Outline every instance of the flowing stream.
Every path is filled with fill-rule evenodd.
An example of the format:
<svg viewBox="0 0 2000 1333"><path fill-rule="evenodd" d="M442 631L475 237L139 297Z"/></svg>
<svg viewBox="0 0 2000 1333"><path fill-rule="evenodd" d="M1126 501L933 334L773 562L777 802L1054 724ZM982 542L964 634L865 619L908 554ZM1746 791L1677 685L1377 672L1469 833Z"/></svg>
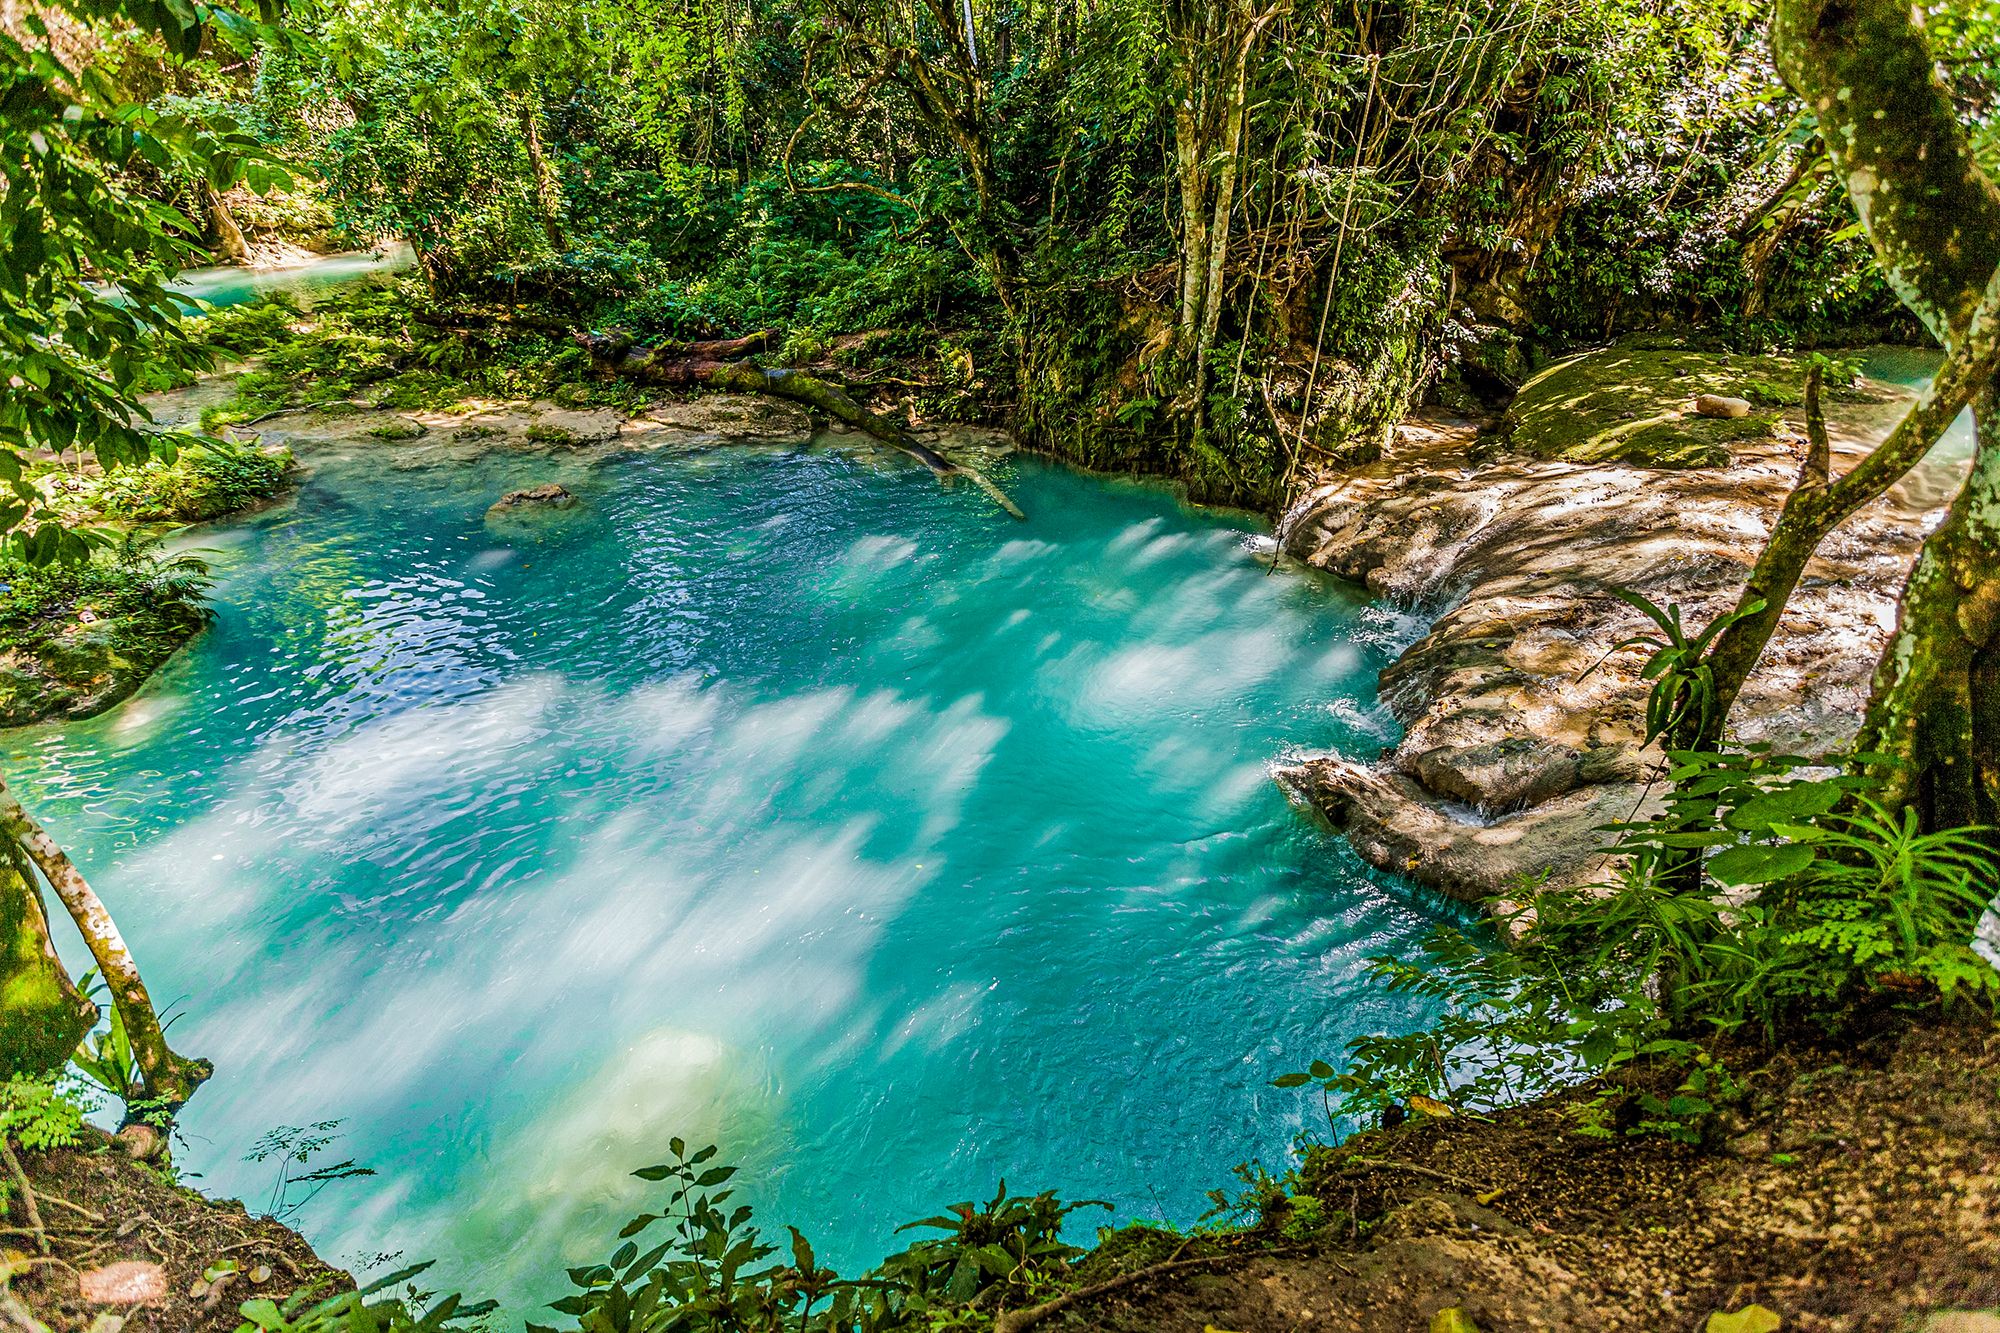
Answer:
<svg viewBox="0 0 2000 1333"><path fill-rule="evenodd" d="M260 269L226 266L194 268L180 272L168 288L178 296L221 307L243 304L278 291L304 295L357 282L383 279L410 269L415 263L414 253L407 243L397 242L372 249L319 256L299 264Z"/></svg>
<svg viewBox="0 0 2000 1333"><path fill-rule="evenodd" d="M1267 1082L1367 1032L1424 1021L1423 1001L1386 993L1363 968L1370 954L1409 953L1443 908L1374 872L1287 806L1267 768L1289 746L1370 752L1395 734L1373 699L1387 623L1346 586L1265 566L1258 522L1019 457L992 469L1032 518L1014 523L971 487L941 489L923 469L822 448L532 449L436 440L312 449L295 499L196 539L214 552L218 622L127 705L100 719L9 734L7 770L119 914L183 1050L211 1057L219 1072L188 1108L183 1163L209 1192L271 1205L279 1165L245 1158L269 1130L339 1120L315 1166L352 1158L376 1174L329 1185L293 1218L335 1260L437 1258L437 1282L502 1299L515 1317L563 1291L562 1266L608 1255L618 1226L653 1196L627 1173L662 1158L669 1136L720 1144L768 1234L794 1222L850 1273L901 1244L893 1225L1008 1185L1111 1200L1118 1218L1193 1222L1243 1158L1278 1166L1319 1105ZM498 527L484 513L504 490L546 480L576 492L580 508Z"/></svg>

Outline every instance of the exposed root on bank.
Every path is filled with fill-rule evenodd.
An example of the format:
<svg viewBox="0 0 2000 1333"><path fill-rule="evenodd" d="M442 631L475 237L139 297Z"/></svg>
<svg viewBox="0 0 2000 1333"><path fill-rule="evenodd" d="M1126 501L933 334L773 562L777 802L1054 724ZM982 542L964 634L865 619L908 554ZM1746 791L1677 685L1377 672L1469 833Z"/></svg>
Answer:
<svg viewBox="0 0 2000 1333"><path fill-rule="evenodd" d="M1310 1247L1293 1247L1236 1252L1182 1260L1174 1259L1152 1265L1073 1291L1061 1294L1037 1305L999 1314L994 1321L994 1333L1021 1333L1068 1309L1165 1275L1217 1267L1254 1260L1287 1257L1302 1253Z"/></svg>

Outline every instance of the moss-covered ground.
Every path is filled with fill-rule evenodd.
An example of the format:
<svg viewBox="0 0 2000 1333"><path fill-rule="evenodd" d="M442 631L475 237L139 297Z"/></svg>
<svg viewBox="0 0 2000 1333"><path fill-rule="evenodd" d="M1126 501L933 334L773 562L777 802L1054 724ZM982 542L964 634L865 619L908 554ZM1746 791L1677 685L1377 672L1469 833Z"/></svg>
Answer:
<svg viewBox="0 0 2000 1333"><path fill-rule="evenodd" d="M1510 449L1539 459L1586 463L1622 462L1660 468L1726 466L1736 444L1771 437L1784 409L1801 403L1808 357L1794 354L1728 354L1650 345L1633 341L1567 358L1542 370L1523 386L1503 420L1502 432ZM1752 404L1750 414L1736 419L1697 416L1692 403L1701 393L1743 399Z"/></svg>
<svg viewBox="0 0 2000 1333"><path fill-rule="evenodd" d="M130 547L105 553L83 565L38 567L0 564L0 727L25 725L49 719L91 717L124 699L207 623L201 566L187 559L162 561Z"/></svg>

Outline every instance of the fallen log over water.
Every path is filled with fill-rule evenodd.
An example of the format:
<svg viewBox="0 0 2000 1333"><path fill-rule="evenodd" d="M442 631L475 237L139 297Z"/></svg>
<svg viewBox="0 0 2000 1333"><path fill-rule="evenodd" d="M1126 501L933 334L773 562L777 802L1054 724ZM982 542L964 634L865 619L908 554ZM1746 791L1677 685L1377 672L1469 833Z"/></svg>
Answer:
<svg viewBox="0 0 2000 1333"><path fill-rule="evenodd" d="M672 388L709 388L732 392L765 394L801 403L912 456L943 478L964 474L1014 517L1026 516L996 485L975 469L950 459L889 418L868 410L836 384L798 370L764 367L739 359L768 343L768 331L740 339L639 346L628 335L579 332L573 336L599 366L618 376Z"/></svg>

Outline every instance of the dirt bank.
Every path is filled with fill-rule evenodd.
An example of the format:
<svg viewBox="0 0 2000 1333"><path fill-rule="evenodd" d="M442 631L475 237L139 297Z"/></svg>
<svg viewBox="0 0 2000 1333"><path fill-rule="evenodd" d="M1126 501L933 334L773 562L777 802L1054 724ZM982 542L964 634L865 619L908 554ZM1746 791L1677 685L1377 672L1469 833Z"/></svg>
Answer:
<svg viewBox="0 0 2000 1333"><path fill-rule="evenodd" d="M266 1297L282 1305L291 1294L310 1288L318 1299L354 1287L351 1277L321 1260L300 1236L276 1221L250 1216L239 1201L212 1201L133 1160L95 1130L80 1147L20 1154L48 1245L45 1256L32 1233L23 1201L9 1180L7 1249L13 1253L12 1294L55 1333L108 1327L130 1333L228 1333L242 1325L238 1307L247 1300ZM98 1324L103 1316L122 1318L123 1324Z"/></svg>
<svg viewBox="0 0 2000 1333"><path fill-rule="evenodd" d="M1982 1020L1877 1038L1842 1050L1804 1050L1746 1070L1747 1100L1724 1118L1719 1147L1709 1152L1659 1139L1594 1138L1581 1133L1597 1089L1580 1088L1485 1119L1416 1120L1310 1156L1301 1183L1330 1221L1299 1253L1231 1262L1214 1270L1169 1275L1115 1293L1049 1326L1117 1333L1299 1333L1409 1333L1429 1328L1439 1311L1459 1307L1482 1333L1540 1330L1699 1331L1711 1315L1759 1303L1780 1316L1785 1333L1921 1330L1994 1333L2000 1314L1942 1316L2000 1307L2000 1034Z"/></svg>

